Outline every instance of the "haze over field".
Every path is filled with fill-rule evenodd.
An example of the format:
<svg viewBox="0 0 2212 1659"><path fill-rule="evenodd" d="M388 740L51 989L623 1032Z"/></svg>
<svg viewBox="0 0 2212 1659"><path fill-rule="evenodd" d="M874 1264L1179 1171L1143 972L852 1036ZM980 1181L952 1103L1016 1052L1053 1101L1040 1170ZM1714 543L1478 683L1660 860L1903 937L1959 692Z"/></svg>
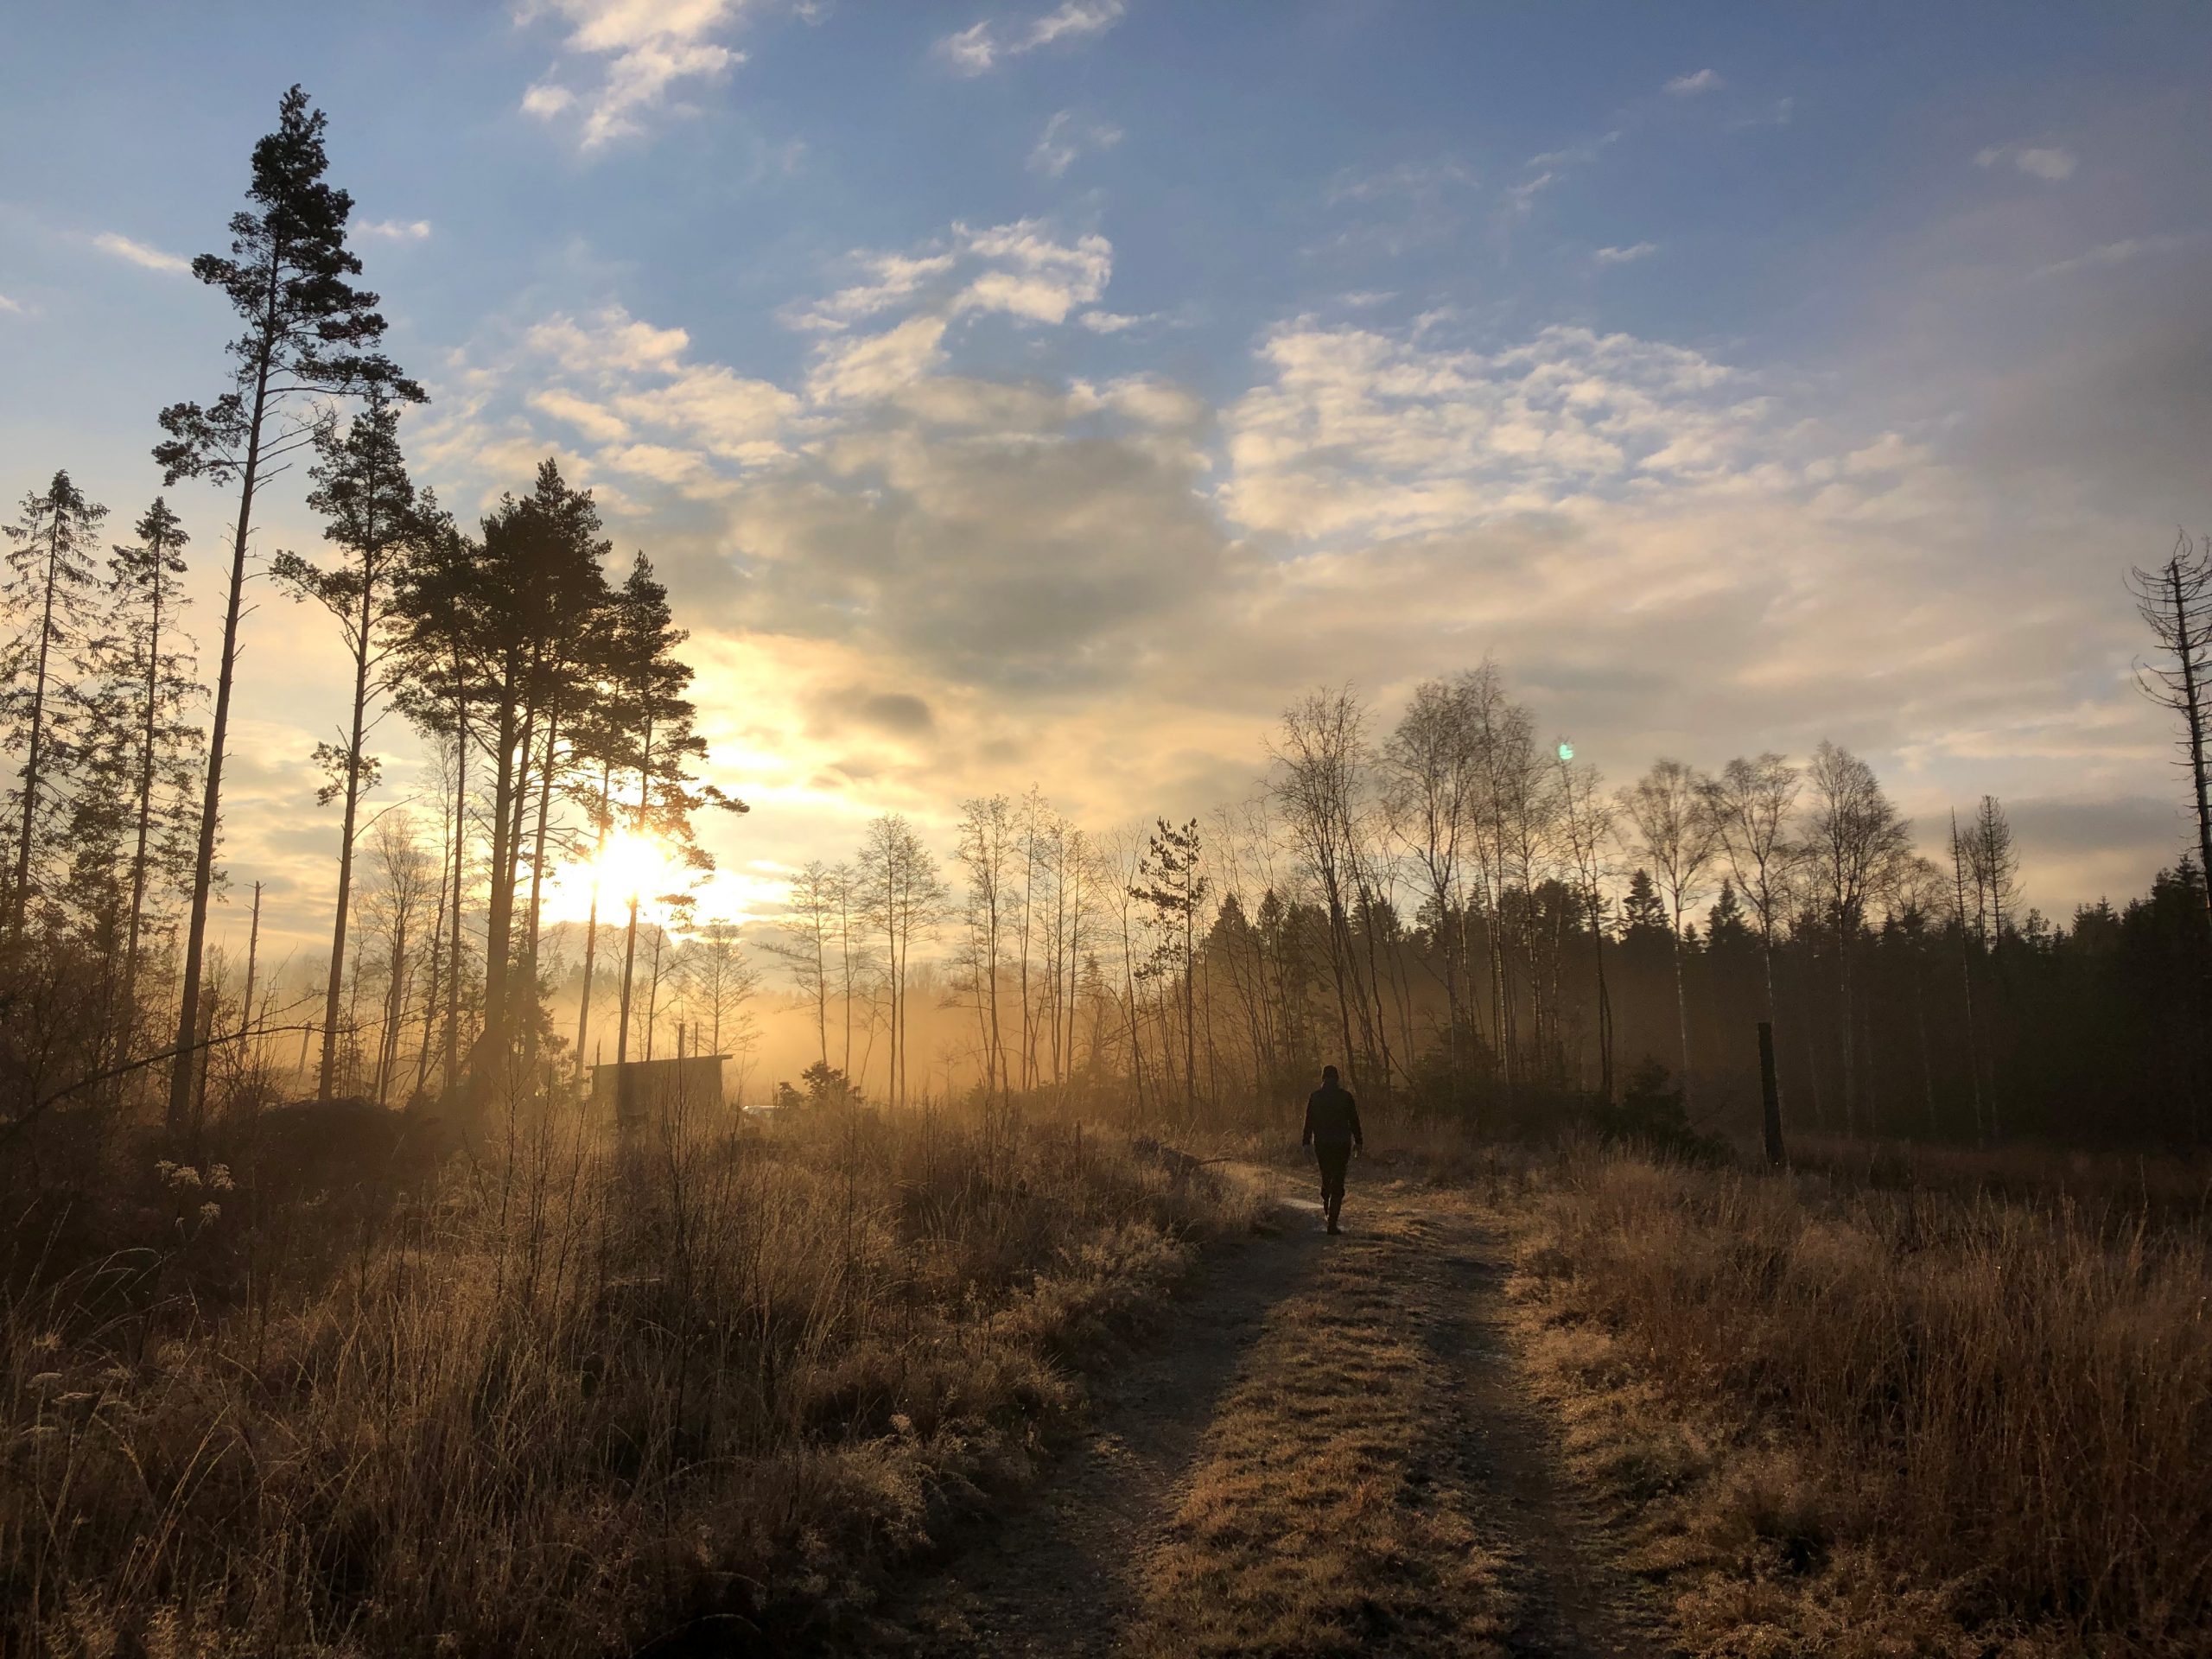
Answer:
<svg viewBox="0 0 2212 1659"><path fill-rule="evenodd" d="M755 809L702 827L721 866L702 915L773 914L791 866L851 847L876 813L906 811L943 852L960 798L1039 785L1095 825L1194 814L1248 790L1279 711L1306 686L1349 680L1387 710L1418 680L1496 657L1538 715L1617 779L1668 753L1700 763L1834 738L1868 758L1933 850L1948 804L2003 797L2043 909L2140 891L2187 842L2166 725L2131 683L2140 626L2118 572L2156 559L2202 509L2212 179L2199 111L2208 27L2200 16L1963 5L1860 34L1854 14L1576 13L1389 4L894 6L702 0L559 0L509 9L401 6L209 16L156 5L20 9L10 42L41 71L0 113L0 452L133 516L155 490L153 410L202 390L230 319L185 266L215 245L277 91L297 79L331 115L333 172L356 197L354 245L429 404L404 423L415 474L468 522L550 454L595 497L619 553L651 551L689 628L710 773ZM346 670L314 615L265 588L247 626L224 811L232 876L268 882L264 929L306 955L327 947L335 811L314 808L311 753L344 713ZM194 537L194 628L210 662L227 492L188 483L170 496ZM257 552L321 547L299 469L265 497ZM415 788L416 739L389 719L386 802ZM235 893L213 937L244 934Z"/></svg>

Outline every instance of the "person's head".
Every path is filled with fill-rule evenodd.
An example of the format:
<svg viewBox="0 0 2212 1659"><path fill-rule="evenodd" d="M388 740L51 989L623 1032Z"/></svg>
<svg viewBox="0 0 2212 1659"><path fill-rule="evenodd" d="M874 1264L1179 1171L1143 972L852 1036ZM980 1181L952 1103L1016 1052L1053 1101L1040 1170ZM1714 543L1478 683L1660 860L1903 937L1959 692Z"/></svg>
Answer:
<svg viewBox="0 0 2212 1659"><path fill-rule="evenodd" d="M1338 1069L1332 1065L1325 1065L1322 1073L1322 1082L1326 1086L1336 1086L1339 1080Z"/></svg>

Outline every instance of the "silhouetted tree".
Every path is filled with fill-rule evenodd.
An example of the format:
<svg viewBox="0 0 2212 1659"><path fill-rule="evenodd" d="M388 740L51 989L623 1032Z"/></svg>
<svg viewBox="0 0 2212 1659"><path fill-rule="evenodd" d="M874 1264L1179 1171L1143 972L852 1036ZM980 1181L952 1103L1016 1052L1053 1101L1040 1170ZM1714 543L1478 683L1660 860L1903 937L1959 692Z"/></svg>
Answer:
<svg viewBox="0 0 2212 1659"><path fill-rule="evenodd" d="M1669 938L1678 1013L1681 1090L1686 1102L1690 1098L1691 1052L1688 999L1683 966L1682 935L1687 911L1701 895L1700 884L1719 845L1704 781L1680 760L1662 758L1635 785L1618 791L1619 806L1637 833L1636 852L1649 861L1670 914Z"/></svg>
<svg viewBox="0 0 2212 1659"><path fill-rule="evenodd" d="M101 932L120 934L119 1007L124 1024L118 1042L128 1049L135 1027L143 945L151 893L157 876L164 885L188 887L192 874L190 823L201 734L185 712L200 695L189 640L181 629L186 532L159 497L136 525L137 543L115 545L109 558L105 613L90 651L86 730L80 742L83 775L73 806L70 837L79 873L72 885L114 895L116 925Z"/></svg>
<svg viewBox="0 0 2212 1659"><path fill-rule="evenodd" d="M238 484L239 499L204 780L203 804L186 941L175 1058L171 1075L168 1118L174 1131L189 1114L203 948L219 817L221 780L248 549L257 493L269 464L310 441L330 397L353 396L378 385L397 399L421 400L421 390L374 347L385 332L376 295L352 285L362 265L345 245L351 197L326 181L325 118L296 85L281 100L278 129L258 142L253 151L247 208L232 217L230 257L203 253L192 263L198 280L222 289L246 325L232 346L232 387L208 406L187 402L166 408L159 417L168 436L153 451L169 486L188 476ZM295 400L304 400L306 411L294 416Z"/></svg>
<svg viewBox="0 0 2212 1659"><path fill-rule="evenodd" d="M23 755L16 791L16 845L10 895L10 932L22 935L34 886L34 859L42 823L41 791L52 792L68 760L67 687L87 643L96 587L92 543L107 509L86 499L64 471L56 473L45 491L26 496L18 523L7 528L10 543L0 586L0 611L13 625L0 664L6 671L6 687L0 694L0 725L10 747Z"/></svg>
<svg viewBox="0 0 2212 1659"><path fill-rule="evenodd" d="M2212 700L2212 542L2197 542L2181 533L2168 560L2153 572L2131 567L2127 581L2159 652L2159 658L2138 671L2139 683L2148 697L2178 715L2183 733L2178 741L2190 783L2197 830L2199 870L2212 870L2212 774L2208 774L2208 700Z"/></svg>
<svg viewBox="0 0 2212 1659"><path fill-rule="evenodd" d="M317 791L318 804L342 800L335 910L316 1096L326 1102L332 1096L360 799L378 781L379 764L365 745L383 715L378 706L389 685L389 671L402 661L397 632L404 619L405 563L423 538L414 487L407 473L397 435L398 409L378 385L370 387L367 407L341 435L333 426L319 431L309 505L327 520L326 537L340 555L334 566L321 567L294 552L279 553L270 572L297 600L318 602L337 620L353 671L348 721L340 743L319 742L315 757L327 779Z"/></svg>

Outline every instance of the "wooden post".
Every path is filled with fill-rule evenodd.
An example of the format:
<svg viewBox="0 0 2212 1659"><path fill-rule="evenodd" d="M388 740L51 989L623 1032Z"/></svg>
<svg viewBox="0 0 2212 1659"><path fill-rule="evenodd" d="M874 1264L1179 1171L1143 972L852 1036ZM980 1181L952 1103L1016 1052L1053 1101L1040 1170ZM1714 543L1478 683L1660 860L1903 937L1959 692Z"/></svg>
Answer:
<svg viewBox="0 0 2212 1659"><path fill-rule="evenodd" d="M1764 1150L1770 1166L1781 1167L1786 1161L1783 1141L1772 1027L1770 1021L1759 1021L1758 1027L1759 1046Z"/></svg>

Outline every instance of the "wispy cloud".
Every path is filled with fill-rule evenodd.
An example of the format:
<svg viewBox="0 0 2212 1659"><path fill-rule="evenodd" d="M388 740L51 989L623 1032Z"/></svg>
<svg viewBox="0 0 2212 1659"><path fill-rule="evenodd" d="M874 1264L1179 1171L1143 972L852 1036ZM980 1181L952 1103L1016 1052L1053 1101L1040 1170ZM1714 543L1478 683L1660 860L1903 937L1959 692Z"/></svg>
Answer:
<svg viewBox="0 0 2212 1659"><path fill-rule="evenodd" d="M1695 97L1720 90L1726 83L1719 73L1709 67L1673 78L1665 83L1664 90L1669 95L1680 98Z"/></svg>
<svg viewBox="0 0 2212 1659"><path fill-rule="evenodd" d="M0 294L0 313L19 316L29 315L29 310L23 304L3 294Z"/></svg>
<svg viewBox="0 0 2212 1659"><path fill-rule="evenodd" d="M1112 246L1103 236L1085 233L1069 242L1059 240L1042 220L1027 219L978 230L962 225L912 252L857 251L846 257L864 279L784 314L787 327L834 335L899 307L919 307L942 317L968 313L1001 313L1026 321L1058 324L1101 296L1112 270Z"/></svg>
<svg viewBox="0 0 2212 1659"><path fill-rule="evenodd" d="M1120 128L1107 124L1078 124L1071 111L1062 111L1052 117L1028 156L1028 169L1046 177L1057 178L1064 175L1071 165L1084 154L1102 151L1117 145L1124 135Z"/></svg>
<svg viewBox="0 0 2212 1659"><path fill-rule="evenodd" d="M574 109L582 112L577 142L587 151L644 131L644 118L667 101L671 87L683 81L714 79L744 60L744 55L714 38L739 20L747 0L529 0L517 17L525 24L548 13L557 14L572 26L563 43L568 51L598 60L603 67L595 84L579 89L560 76L560 65L527 89L519 106L529 115L551 122Z"/></svg>
<svg viewBox="0 0 2212 1659"><path fill-rule="evenodd" d="M429 220L418 219L411 221L388 219L362 222L354 227L358 234L370 238L397 241L424 240L430 237L433 228Z"/></svg>
<svg viewBox="0 0 2212 1659"><path fill-rule="evenodd" d="M1055 10L1023 22L984 20L938 41L933 50L957 73L981 76L1007 60L1054 44L1085 40L1102 35L1120 21L1125 11L1124 0L1067 0Z"/></svg>
<svg viewBox="0 0 2212 1659"><path fill-rule="evenodd" d="M1506 195L1515 212L1523 216L1529 213L1537 196L1557 182L1560 175L1557 172L1548 169L1535 174L1518 185L1510 188Z"/></svg>
<svg viewBox="0 0 2212 1659"><path fill-rule="evenodd" d="M1976 165L1986 168L2009 163L2022 173L2052 182L2068 180L2078 168L2078 158L2074 152L2060 145L2034 146L2014 143L1986 147L1974 156Z"/></svg>
<svg viewBox="0 0 2212 1659"><path fill-rule="evenodd" d="M1082 311L1076 318L1077 323L1090 332L1103 335L1116 334L1157 321L1159 314L1126 315L1095 308Z"/></svg>
<svg viewBox="0 0 2212 1659"><path fill-rule="evenodd" d="M1649 257L1657 251L1657 245L1649 241L1640 241L1631 245L1600 247L1595 251L1594 259L1600 265L1618 265L1637 262Z"/></svg>
<svg viewBox="0 0 2212 1659"><path fill-rule="evenodd" d="M1796 101L1795 97L1784 96L1776 99L1763 111L1738 118L1730 124L1736 130L1788 126L1794 121Z"/></svg>
<svg viewBox="0 0 2212 1659"><path fill-rule="evenodd" d="M2084 253L2038 268L2033 275L2044 278L2088 269L2107 268L2126 264L2143 257L2203 246L2212 237L2202 232L2181 234L2155 234L2122 239L2094 247Z"/></svg>
<svg viewBox="0 0 2212 1659"><path fill-rule="evenodd" d="M93 239L93 245L102 251L145 269L172 274L189 273L191 266L188 259L153 247L118 232L100 232Z"/></svg>
<svg viewBox="0 0 2212 1659"><path fill-rule="evenodd" d="M1472 188L1478 181L1474 170L1451 156L1431 159L1408 160L1381 170L1366 172L1346 169L1332 178L1325 196L1330 206L1348 202L1370 202L1400 198L1419 200L1433 200L1457 188Z"/></svg>

